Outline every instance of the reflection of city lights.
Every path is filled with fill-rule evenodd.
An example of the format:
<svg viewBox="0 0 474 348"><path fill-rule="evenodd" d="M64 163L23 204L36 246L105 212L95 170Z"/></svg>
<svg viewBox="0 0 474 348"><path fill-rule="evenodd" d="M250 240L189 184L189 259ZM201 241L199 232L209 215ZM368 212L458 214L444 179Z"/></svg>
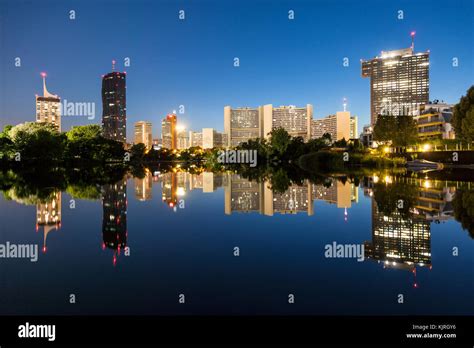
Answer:
<svg viewBox="0 0 474 348"><path fill-rule="evenodd" d="M374 183L378 183L379 179L380 178L376 175L373 175L373 181Z"/></svg>
<svg viewBox="0 0 474 348"><path fill-rule="evenodd" d="M392 183L392 178L389 176L385 176L384 181L385 183L390 184Z"/></svg>
<svg viewBox="0 0 474 348"><path fill-rule="evenodd" d="M424 152L429 151L431 149L431 145L429 144L424 144L422 150Z"/></svg>
<svg viewBox="0 0 474 348"><path fill-rule="evenodd" d="M423 185L425 188L430 188L431 186L431 185L430 181L426 180Z"/></svg>
<svg viewBox="0 0 474 348"><path fill-rule="evenodd" d="M178 187L176 193L179 196L184 196L185 194L185 189L182 187Z"/></svg>

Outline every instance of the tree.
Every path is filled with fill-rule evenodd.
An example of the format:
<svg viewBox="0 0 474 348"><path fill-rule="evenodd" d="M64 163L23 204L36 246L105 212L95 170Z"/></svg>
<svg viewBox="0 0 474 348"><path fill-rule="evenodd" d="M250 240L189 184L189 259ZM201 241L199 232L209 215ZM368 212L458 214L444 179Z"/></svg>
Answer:
<svg viewBox="0 0 474 348"><path fill-rule="evenodd" d="M8 135L13 142L15 150L21 153L21 159L54 160L61 159L66 145L66 135L59 133L57 127L49 123L27 122L22 124L12 127L8 133Z"/></svg>
<svg viewBox="0 0 474 348"><path fill-rule="evenodd" d="M461 130L462 136L466 141L470 142L474 141L474 107L471 107L467 112L465 117L464 118L461 123Z"/></svg>
<svg viewBox="0 0 474 348"><path fill-rule="evenodd" d="M378 115L376 122L374 126L373 135L373 139L378 142L384 143L384 144L388 143L393 140L394 136L394 131L396 126L395 117L387 115Z"/></svg>
<svg viewBox="0 0 474 348"><path fill-rule="evenodd" d="M272 151L275 155L279 156L283 155L286 151L289 145L290 145L291 137L287 131L284 128L280 127L275 129L270 132L270 146Z"/></svg>
<svg viewBox="0 0 474 348"><path fill-rule="evenodd" d="M465 96L462 96L459 103L455 105L453 111L452 124L454 128L456 134L456 138L463 140L468 140L473 131L474 123L470 123L470 120L472 120L472 116L467 115L474 107L474 86L471 86L468 90ZM463 123L464 119L466 121Z"/></svg>
<svg viewBox="0 0 474 348"><path fill-rule="evenodd" d="M135 144L131 147L130 152L132 160L136 161L140 161L143 160L144 157L146 152L146 145L142 143L137 143L139 144Z"/></svg>
<svg viewBox="0 0 474 348"><path fill-rule="evenodd" d="M416 143L418 140L418 133L415 122L412 116L405 116L401 115L397 116L383 115L379 115L375 124L373 134L374 140L386 144L391 142L395 147L404 147Z"/></svg>
<svg viewBox="0 0 474 348"><path fill-rule="evenodd" d="M88 139L96 139L102 136L102 131L100 126L93 124L95 125L76 126L74 127L66 133L69 142L70 141L82 141Z"/></svg>
<svg viewBox="0 0 474 348"><path fill-rule="evenodd" d="M395 128L393 132L393 144L398 147L405 147L417 143L418 139L418 131L416 127L416 123L412 116L405 116L396 116L396 123Z"/></svg>

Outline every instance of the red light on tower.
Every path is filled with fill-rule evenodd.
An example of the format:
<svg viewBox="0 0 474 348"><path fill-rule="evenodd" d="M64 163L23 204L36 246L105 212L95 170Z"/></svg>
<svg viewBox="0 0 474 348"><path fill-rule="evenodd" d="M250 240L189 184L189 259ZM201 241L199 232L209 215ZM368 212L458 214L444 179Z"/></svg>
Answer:
<svg viewBox="0 0 474 348"><path fill-rule="evenodd" d="M46 72L41 72L40 76L41 74L41 77L45 78L47 76Z"/></svg>

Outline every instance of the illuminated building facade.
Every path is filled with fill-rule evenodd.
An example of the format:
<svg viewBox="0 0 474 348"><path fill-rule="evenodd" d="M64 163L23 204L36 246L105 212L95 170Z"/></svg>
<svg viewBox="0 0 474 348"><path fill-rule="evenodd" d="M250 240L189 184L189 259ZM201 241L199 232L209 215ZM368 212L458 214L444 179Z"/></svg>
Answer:
<svg viewBox="0 0 474 348"><path fill-rule="evenodd" d="M50 123L56 126L59 132L61 130L61 102L59 97L48 92L45 81L46 77L46 73L42 73L41 75L43 79L43 97L36 95L36 122Z"/></svg>
<svg viewBox="0 0 474 348"><path fill-rule="evenodd" d="M262 137L263 133L263 107L251 108L248 107L232 109L229 105L224 108L224 132L227 136L227 147L233 147L238 146L241 142L246 142L251 139Z"/></svg>
<svg viewBox="0 0 474 348"><path fill-rule="evenodd" d="M140 121L135 123L134 128L134 143L136 144L143 143L146 147L147 150L149 150L153 147L152 126L152 122Z"/></svg>
<svg viewBox="0 0 474 348"><path fill-rule="evenodd" d="M55 192L51 198L44 202L38 203L36 206L36 230L38 230L40 226L44 227L43 248L43 252L46 252L46 243L47 237L50 232L54 230L58 230L61 226L62 196L61 192Z"/></svg>
<svg viewBox="0 0 474 348"><path fill-rule="evenodd" d="M284 128L292 137L301 137L306 141L311 138L311 123L313 115L313 108L311 104L307 104L306 107L297 107L292 105L288 106L273 107L272 104L267 104L262 107L263 111L263 137L268 138L271 131L277 128Z"/></svg>
<svg viewBox="0 0 474 348"><path fill-rule="evenodd" d="M455 139L455 132L451 122L453 115L453 105L436 102L420 105L419 114L415 119L419 137L424 140L427 139Z"/></svg>
<svg viewBox="0 0 474 348"><path fill-rule="evenodd" d="M162 125L162 147L173 150L177 148L177 118L176 114L168 114L164 120L163 118Z"/></svg>
<svg viewBox="0 0 474 348"><path fill-rule="evenodd" d="M365 253L365 257L373 259L384 263L384 267L407 269L412 269L416 266L427 266L431 265L431 238L430 223L424 217L413 214L408 214L408 216L404 216L397 210L388 215L378 210L376 201L372 198L372 242L364 242Z"/></svg>
<svg viewBox="0 0 474 348"><path fill-rule="evenodd" d="M152 173L148 170L146 170L144 178L140 178L136 177L134 178L135 188L135 195L136 199L140 201L144 201L151 200L152 198L152 192L153 178Z"/></svg>
<svg viewBox="0 0 474 348"><path fill-rule="evenodd" d="M102 102L103 110L102 119L103 133L104 137L124 143L126 143L126 73L114 71L103 76L102 81Z"/></svg>
<svg viewBox="0 0 474 348"><path fill-rule="evenodd" d="M362 73L362 77L370 79L371 121L371 125L375 124L378 115L403 115L416 116L420 105L428 103L429 99L429 51L421 53L414 53L414 44L409 48L390 51L382 51L380 57L376 57L370 60L361 60Z"/></svg>
<svg viewBox="0 0 474 348"><path fill-rule="evenodd" d="M326 133L331 134L331 141L337 141L343 139L348 140L353 138L352 135L357 133L357 117L351 117L349 111L340 111L334 115L330 115L324 118L312 120L311 134L311 138L320 138Z"/></svg>
<svg viewBox="0 0 474 348"><path fill-rule="evenodd" d="M126 197L127 184L126 180L121 180L114 184L107 184L103 186L102 191L103 199L102 203L103 209L102 230L103 240L103 249L106 247L114 251L113 262L116 264L117 256L127 245L127 195Z"/></svg>

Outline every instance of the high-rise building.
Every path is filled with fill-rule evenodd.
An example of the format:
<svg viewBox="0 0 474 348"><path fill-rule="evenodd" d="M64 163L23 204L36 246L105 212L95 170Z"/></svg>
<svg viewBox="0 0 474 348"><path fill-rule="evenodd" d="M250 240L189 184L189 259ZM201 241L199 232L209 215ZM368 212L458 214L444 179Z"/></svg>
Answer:
<svg viewBox="0 0 474 348"><path fill-rule="evenodd" d="M115 72L115 61L113 61L112 72L107 74L102 77L102 100L103 112L102 116L103 132L104 137L124 143L126 143L126 72Z"/></svg>
<svg viewBox="0 0 474 348"><path fill-rule="evenodd" d="M152 128L152 123L150 122L143 121L139 121L135 123L134 128L134 143L136 144L143 143L146 147L147 151L151 149L153 145Z"/></svg>
<svg viewBox="0 0 474 348"><path fill-rule="evenodd" d="M169 149L177 149L177 128L176 130L177 122L177 118L176 114L172 113L167 115L162 122L162 147Z"/></svg>
<svg viewBox="0 0 474 348"><path fill-rule="evenodd" d="M375 124L378 115L405 115L416 116L420 105L428 103L429 99L429 51L420 53L414 53L414 43L411 47L404 49L389 51L382 51L380 56L369 60L361 60L362 70L362 77L370 77L371 121L371 125ZM411 38L414 39L414 31Z"/></svg>
<svg viewBox="0 0 474 348"><path fill-rule="evenodd" d="M343 139L347 140L351 139L351 117L349 111L339 111L334 115L330 115L324 118L320 119L312 120L311 134L311 138L320 138L326 133L331 134L331 141L337 141ZM355 120L355 127L357 127L357 120Z"/></svg>
<svg viewBox="0 0 474 348"><path fill-rule="evenodd" d="M227 146L234 147L243 142L263 136L263 107L252 108L248 107L232 109L230 106L224 106L224 133L227 134Z"/></svg>
<svg viewBox="0 0 474 348"><path fill-rule="evenodd" d="M202 147L203 145L203 133L201 132L190 131L189 134L189 147Z"/></svg>
<svg viewBox="0 0 474 348"><path fill-rule="evenodd" d="M310 139L311 135L311 122L313 115L313 108L311 104L307 104L306 107L297 107L292 105L288 106L273 107L271 103L263 106L263 137L268 138L271 131L277 128L284 128L291 136L296 137L300 136L306 141Z"/></svg>
<svg viewBox="0 0 474 348"><path fill-rule="evenodd" d="M61 131L61 106L59 97L48 92L45 81L46 77L46 73L41 73L43 80L43 97L36 95L36 121L41 122L50 123L54 125L58 128L58 131Z"/></svg>

